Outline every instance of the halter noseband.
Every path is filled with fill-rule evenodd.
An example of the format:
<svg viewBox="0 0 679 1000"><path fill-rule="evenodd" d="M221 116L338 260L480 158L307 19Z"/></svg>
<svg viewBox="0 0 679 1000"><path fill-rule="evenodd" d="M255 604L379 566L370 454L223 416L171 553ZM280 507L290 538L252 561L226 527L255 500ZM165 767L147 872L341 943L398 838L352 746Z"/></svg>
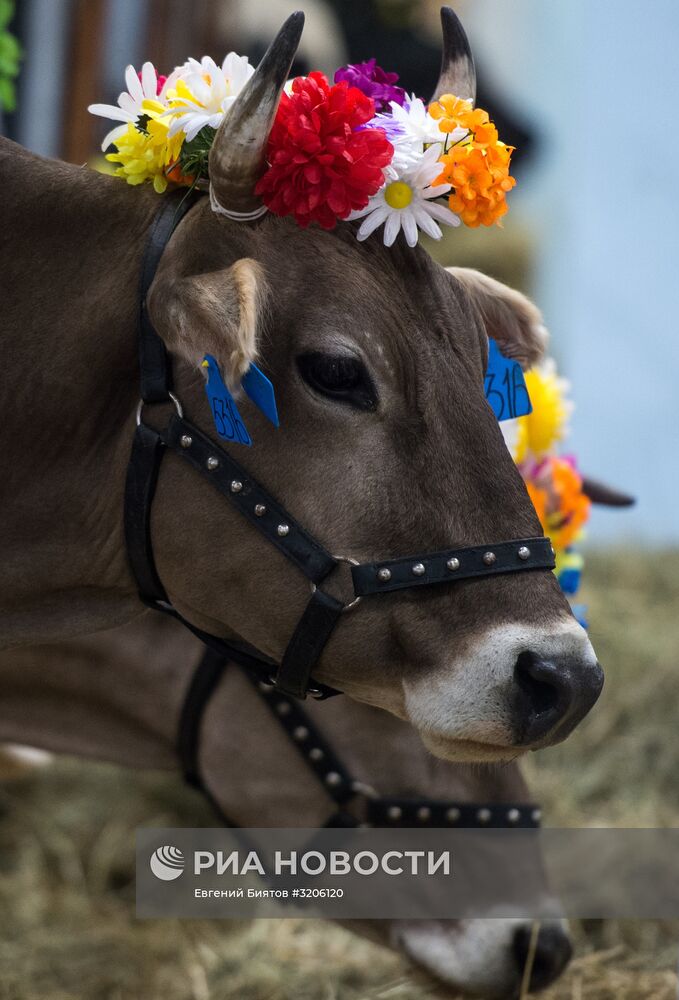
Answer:
<svg viewBox="0 0 679 1000"><path fill-rule="evenodd" d="M541 810L533 803L481 803L385 796L380 795L368 785L354 779L337 754L316 728L298 700L277 691L273 685L257 680L250 671L244 669L244 676L248 679L336 807L324 827L384 827L537 829L541 824ZM186 781L204 794L223 823L234 828L212 793L203 782L199 759L202 722L205 710L229 663L227 658L207 649L189 684L180 715L177 744L178 755ZM358 803L360 818L347 808L350 803Z"/></svg>
<svg viewBox="0 0 679 1000"><path fill-rule="evenodd" d="M147 313L146 298L165 247L177 225L197 198L186 194L180 202L172 195L163 197L163 205L152 226L143 258L140 293L139 342L141 397L125 489L125 533L129 561L143 603L180 621L212 650L256 672L262 680L272 678L277 691L303 699L308 692L321 699L339 692L324 685L309 686L312 671L342 613L356 606L363 597L402 589L531 570L554 568L554 555L549 538L539 537L448 550L364 564L348 557L332 555L283 508L233 457L184 417L180 403L172 391L171 360ZM155 566L151 536L151 510L162 456L170 449L212 484L268 541L279 549L309 580L312 593L279 665L246 644L226 642L193 626L172 606ZM340 563L350 564L354 597L345 605L319 587ZM160 432L142 422L144 404L172 403L176 411Z"/></svg>

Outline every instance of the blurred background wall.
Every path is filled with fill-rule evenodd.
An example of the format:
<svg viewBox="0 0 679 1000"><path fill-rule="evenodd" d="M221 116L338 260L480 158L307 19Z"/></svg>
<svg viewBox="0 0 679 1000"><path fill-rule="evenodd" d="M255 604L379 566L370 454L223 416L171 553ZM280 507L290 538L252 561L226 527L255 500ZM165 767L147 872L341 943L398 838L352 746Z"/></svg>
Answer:
<svg viewBox="0 0 679 1000"><path fill-rule="evenodd" d="M517 189L511 196L511 211L503 230L451 232L435 253L446 262L469 263L526 288L543 308L561 369L574 383L573 445L583 469L638 495L637 509L619 516L595 514L590 533L592 539L679 543L675 498L679 495L677 395L679 360L677 251L679 220L674 172L679 162L679 128L677 123L679 3L670 0L454 0L476 54L481 83L479 103L493 113L503 138L516 144ZM381 65L398 70L406 87L427 98L437 76L440 45L437 2L428 0L128 0L18 0L13 28L25 48L16 113L0 120L1 130L35 151L81 163L95 155L105 126L85 112L89 102L114 100L122 87L124 67L150 58L162 72L191 55L209 54L220 59L231 47L259 58L286 13L301 6L308 16L297 73L316 66L331 74L338 65L376 55Z"/></svg>

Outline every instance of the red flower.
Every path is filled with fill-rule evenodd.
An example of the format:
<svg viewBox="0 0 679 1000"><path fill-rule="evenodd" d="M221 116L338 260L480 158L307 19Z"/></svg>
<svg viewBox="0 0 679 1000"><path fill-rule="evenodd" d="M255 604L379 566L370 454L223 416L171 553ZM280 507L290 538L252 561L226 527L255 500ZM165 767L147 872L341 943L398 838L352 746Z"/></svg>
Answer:
<svg viewBox="0 0 679 1000"><path fill-rule="evenodd" d="M283 93L268 143L267 156L269 167L258 183L256 192L272 212L278 215L293 215L298 224L305 228L314 220L326 229L333 229L338 219L346 218L352 210L363 208L384 182L383 169L392 159L394 149L381 128L362 128L375 114L374 102L358 89L343 82L330 86L326 77L320 72L311 72L309 76L294 79L292 96Z"/></svg>

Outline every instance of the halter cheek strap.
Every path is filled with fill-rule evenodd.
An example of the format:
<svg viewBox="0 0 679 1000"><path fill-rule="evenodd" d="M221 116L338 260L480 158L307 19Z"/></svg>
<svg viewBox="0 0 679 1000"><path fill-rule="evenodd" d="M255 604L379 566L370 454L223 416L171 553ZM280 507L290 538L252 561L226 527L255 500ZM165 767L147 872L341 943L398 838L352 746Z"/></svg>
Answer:
<svg viewBox="0 0 679 1000"><path fill-rule="evenodd" d="M363 597L412 587L448 584L462 580L530 570L553 570L554 554L548 538L521 539L361 564L351 557L332 555L228 452L185 418L179 401L173 393L171 361L164 344L153 327L146 308L147 296L165 247L176 226L196 201L196 193L163 196L163 205L150 230L142 268L140 288L139 347L141 398L126 481L124 521L129 562L143 603L182 622L214 652L252 670L262 679L273 679L278 691L302 699L308 693L323 698L339 693L335 689L311 682L312 671L343 613L357 606ZM151 510L162 459L169 450L210 483L269 543L273 545L308 579L312 593L279 665L246 644L227 642L192 625L172 605L155 566L151 533ZM342 563L350 563L354 594L345 605L319 586ZM143 422L144 405L170 403L176 411L159 432Z"/></svg>
<svg viewBox="0 0 679 1000"><path fill-rule="evenodd" d="M541 813L537 805L522 803L476 803L414 797L381 796L369 786L356 780L329 742L318 730L298 700L283 695L270 684L255 681L251 672L245 671L245 675L276 721L280 725L314 777L336 807L324 827L354 827L360 824L373 827L470 828L536 828L540 827ZM205 711L229 664L223 657L207 650L195 671L188 687L180 716L177 741L177 749L185 780L207 796L221 821L232 827L219 804L203 782L200 767L200 744L202 723Z"/></svg>

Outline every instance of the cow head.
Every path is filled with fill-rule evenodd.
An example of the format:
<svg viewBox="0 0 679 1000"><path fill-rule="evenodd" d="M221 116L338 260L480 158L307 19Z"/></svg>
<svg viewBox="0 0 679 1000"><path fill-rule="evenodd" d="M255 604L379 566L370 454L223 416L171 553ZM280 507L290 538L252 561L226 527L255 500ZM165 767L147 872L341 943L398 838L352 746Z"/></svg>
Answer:
<svg viewBox="0 0 679 1000"><path fill-rule="evenodd" d="M233 387L255 357L274 383L282 421L275 432L246 400L242 406L255 446L237 457L331 553L364 561L542 534L538 520L483 392L489 333L525 365L536 361L542 350L542 326L528 301L496 283L443 269L422 249L399 243L387 250L377 238L358 243L351 223L340 223L335 230L301 229L291 219L262 215L253 188L261 172L266 139L301 31L301 15L292 15L220 127L210 157L212 197L193 209L176 231L164 255L148 300L151 320L171 351L184 361L178 374L178 391L190 419L214 435L199 364L205 353L213 354ZM603 678L586 634L575 621L552 573L536 571L370 598L342 618L322 656L314 677L413 721L432 751L446 757L498 760L563 739L596 701ZM164 464L153 516L158 569L174 604L194 623L215 634L238 636L278 660L308 599L308 582L200 478L172 455ZM446 42L440 92L473 96L473 65L462 29L451 11L443 12ZM327 588L338 596L348 595L348 580L340 569L327 580Z"/></svg>

